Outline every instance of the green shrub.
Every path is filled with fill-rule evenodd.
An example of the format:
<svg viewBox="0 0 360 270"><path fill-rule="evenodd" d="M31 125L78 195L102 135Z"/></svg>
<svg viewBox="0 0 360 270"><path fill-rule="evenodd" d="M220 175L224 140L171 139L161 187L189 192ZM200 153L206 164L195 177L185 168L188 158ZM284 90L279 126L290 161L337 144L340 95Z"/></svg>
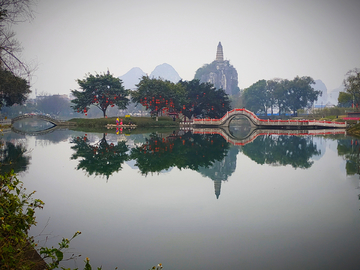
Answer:
<svg viewBox="0 0 360 270"><path fill-rule="evenodd" d="M0 235L0 249L1 269L31 269L38 261L33 261L31 258L31 254L34 248L33 238L28 237L28 232L31 226L35 225L36 223L34 214L36 209L43 208L44 203L40 200L31 198L35 191L29 194L26 194L22 184L16 177L12 171L10 174L0 175L0 222L1 226Z"/></svg>

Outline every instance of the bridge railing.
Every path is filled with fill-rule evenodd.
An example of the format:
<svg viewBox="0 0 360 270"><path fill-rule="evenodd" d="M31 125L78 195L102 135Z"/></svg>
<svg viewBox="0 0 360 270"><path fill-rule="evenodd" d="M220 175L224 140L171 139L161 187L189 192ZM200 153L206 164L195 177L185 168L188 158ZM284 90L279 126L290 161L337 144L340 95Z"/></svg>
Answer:
<svg viewBox="0 0 360 270"><path fill-rule="evenodd" d="M240 114L245 116L249 118L255 125L267 125L272 126L276 125L295 126L293 125L300 126L326 126L346 128L347 124L346 122L337 122L317 120L281 120L261 119L252 112L246 109L242 108L236 108L226 113L222 118L218 119L194 119L193 122L194 124L205 125L221 125L225 123L228 119L234 115Z"/></svg>
<svg viewBox="0 0 360 270"><path fill-rule="evenodd" d="M48 116L37 114L33 115L29 115L25 114L26 115L21 115L16 117L12 119L11 120L12 124L13 123L20 120L28 118L36 118L44 120L54 124L55 125L57 125L61 123L64 123L65 121L58 120L50 117Z"/></svg>
<svg viewBox="0 0 360 270"><path fill-rule="evenodd" d="M193 120L195 124L209 124L220 125L225 123L228 119L230 117L241 112L241 114L245 115L246 116L256 124L257 123L261 120L252 112L246 109L242 108L236 108L226 113L222 118L218 119L204 118L206 119L195 119Z"/></svg>

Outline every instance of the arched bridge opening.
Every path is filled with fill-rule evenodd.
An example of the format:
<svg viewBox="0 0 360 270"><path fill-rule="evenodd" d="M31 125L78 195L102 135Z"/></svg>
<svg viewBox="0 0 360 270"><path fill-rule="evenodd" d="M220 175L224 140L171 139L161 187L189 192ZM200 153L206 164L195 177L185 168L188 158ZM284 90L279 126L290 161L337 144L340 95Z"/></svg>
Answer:
<svg viewBox="0 0 360 270"><path fill-rule="evenodd" d="M63 122L64 121L60 121L45 115L21 115L12 119L11 122L13 124L18 121L26 119L37 119L45 121L50 123L54 125L55 126L61 125Z"/></svg>
<svg viewBox="0 0 360 270"><path fill-rule="evenodd" d="M220 126L224 126L228 127L236 125L238 125L240 121L241 123L241 125L249 125L252 127L256 127L257 125L256 121L252 118L245 114L236 114L229 116L227 120L223 122Z"/></svg>

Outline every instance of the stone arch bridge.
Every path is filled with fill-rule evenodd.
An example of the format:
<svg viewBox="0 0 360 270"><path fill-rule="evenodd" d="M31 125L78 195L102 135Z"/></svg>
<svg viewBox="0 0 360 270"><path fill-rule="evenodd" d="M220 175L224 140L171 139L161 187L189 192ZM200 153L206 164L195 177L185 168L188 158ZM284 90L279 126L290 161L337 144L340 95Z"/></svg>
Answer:
<svg viewBox="0 0 360 270"><path fill-rule="evenodd" d="M65 121L55 119L48 116L43 115L39 115L35 114L31 115L30 114L28 115L21 115L11 119L11 124L13 124L18 121L25 119L32 119L30 118L39 119L48 122L49 122L55 126L60 126L67 125L67 122Z"/></svg>

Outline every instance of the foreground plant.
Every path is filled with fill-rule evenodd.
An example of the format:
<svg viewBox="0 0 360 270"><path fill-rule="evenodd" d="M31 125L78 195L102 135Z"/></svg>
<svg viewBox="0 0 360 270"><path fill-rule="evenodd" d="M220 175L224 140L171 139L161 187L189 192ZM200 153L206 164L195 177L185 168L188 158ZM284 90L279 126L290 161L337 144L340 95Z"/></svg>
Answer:
<svg viewBox="0 0 360 270"><path fill-rule="evenodd" d="M163 268L161 263L160 263L156 266L154 266L150 269L153 270L159 270Z"/></svg>
<svg viewBox="0 0 360 270"><path fill-rule="evenodd" d="M36 209L42 209L44 204L41 200L31 198L35 191L29 194L26 194L22 183L16 178L13 171L4 175L0 175L0 224L1 228L0 233L0 249L1 269L29 269L41 261L34 259L33 252L34 242L32 237L28 237L28 232L31 226L36 225L35 217L34 214Z"/></svg>

